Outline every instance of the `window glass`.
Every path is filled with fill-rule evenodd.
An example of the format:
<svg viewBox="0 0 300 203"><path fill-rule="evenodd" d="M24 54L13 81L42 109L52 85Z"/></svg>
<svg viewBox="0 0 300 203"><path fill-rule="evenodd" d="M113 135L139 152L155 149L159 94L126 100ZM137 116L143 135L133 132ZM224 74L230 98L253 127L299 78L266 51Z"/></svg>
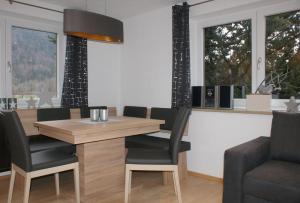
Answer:
<svg viewBox="0 0 300 203"><path fill-rule="evenodd" d="M12 27L12 45L11 49L12 67L12 95L18 98L40 97L42 94L52 98L57 96L57 34L55 33L36 30L13 26Z"/></svg>
<svg viewBox="0 0 300 203"><path fill-rule="evenodd" d="M244 20L240 21L226 24L210 27L204 29L205 37L205 56L204 60L205 66L205 85L230 85L241 86L245 93L251 93L251 57L252 53L251 48L251 20Z"/></svg>
<svg viewBox="0 0 300 203"><path fill-rule="evenodd" d="M293 11L291 12L283 13L266 17L266 67L266 77L270 77L271 75L277 88L279 88L278 93L274 95L276 99L277 98L284 99L290 98L290 96L294 96L299 98L300 94L300 11Z"/></svg>

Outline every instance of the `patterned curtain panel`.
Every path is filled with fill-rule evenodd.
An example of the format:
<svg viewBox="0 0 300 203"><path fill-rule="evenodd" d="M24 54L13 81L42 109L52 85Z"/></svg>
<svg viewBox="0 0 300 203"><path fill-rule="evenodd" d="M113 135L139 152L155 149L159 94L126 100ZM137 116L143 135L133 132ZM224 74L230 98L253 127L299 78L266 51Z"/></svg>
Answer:
<svg viewBox="0 0 300 203"><path fill-rule="evenodd" d="M190 73L190 53L189 30L189 6L187 3L183 3L183 5L177 5L173 6L173 61L172 84L172 108L178 108L182 106L191 107L191 96Z"/></svg>
<svg viewBox="0 0 300 203"><path fill-rule="evenodd" d="M79 37L67 36L66 55L65 63L64 80L62 95L61 105L62 107L77 108L83 106L88 106L88 83L87 60L87 40Z"/></svg>

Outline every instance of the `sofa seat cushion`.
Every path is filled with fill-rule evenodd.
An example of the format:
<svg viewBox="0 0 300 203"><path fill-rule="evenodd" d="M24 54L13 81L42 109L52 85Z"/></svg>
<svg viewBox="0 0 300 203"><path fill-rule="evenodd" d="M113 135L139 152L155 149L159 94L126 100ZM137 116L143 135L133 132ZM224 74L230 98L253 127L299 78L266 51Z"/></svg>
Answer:
<svg viewBox="0 0 300 203"><path fill-rule="evenodd" d="M289 162L273 160L270 160L250 171L244 176L244 183L243 187L245 195L250 195L266 200L266 201L277 202L300 203L300 164Z"/></svg>
<svg viewBox="0 0 300 203"><path fill-rule="evenodd" d="M30 150L31 152L35 152L52 149L63 148L68 151L76 153L75 152L75 146L74 146L71 144L55 139L42 135L32 135L34 136L29 136L29 142Z"/></svg>
<svg viewBox="0 0 300 203"><path fill-rule="evenodd" d="M136 135L134 136L126 137L126 143L125 141L126 148L136 148L155 149L159 149L168 150L169 148L169 139L146 135ZM182 141L181 140L180 147L180 152L188 151L191 149L191 145L190 142Z"/></svg>

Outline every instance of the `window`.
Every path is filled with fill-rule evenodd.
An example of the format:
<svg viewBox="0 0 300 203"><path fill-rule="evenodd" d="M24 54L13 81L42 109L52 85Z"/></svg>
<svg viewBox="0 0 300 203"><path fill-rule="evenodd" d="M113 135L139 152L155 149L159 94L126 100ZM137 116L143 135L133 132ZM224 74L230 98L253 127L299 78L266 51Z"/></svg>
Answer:
<svg viewBox="0 0 300 203"><path fill-rule="evenodd" d="M17 98L38 97L41 95L46 94L51 98L57 96L57 34L55 33L23 28L24 27L11 26L11 55L12 63L11 61L12 69L12 95Z"/></svg>
<svg viewBox="0 0 300 203"><path fill-rule="evenodd" d="M0 65L0 93L1 97L10 98L12 97L17 98L18 108L26 108L34 106L37 107L60 106L60 100L63 71L65 38L63 37L62 24L46 20L36 19L22 19L5 16L0 16L0 30L1 44L0 51L2 51Z"/></svg>
<svg viewBox="0 0 300 203"><path fill-rule="evenodd" d="M266 36L265 43L266 62L265 66L266 70L266 76L273 75L282 75L281 80L284 80L279 84L280 90L275 96L275 98L286 99L290 98L290 96L294 96L300 98L300 11L294 11L268 16L266 18Z"/></svg>
<svg viewBox="0 0 300 203"><path fill-rule="evenodd" d="M254 93L260 84L271 75L276 86L276 90L273 95L272 106L273 109L286 109L285 103L292 95L300 100L300 5L292 1L289 0L250 9L242 9L234 13L227 11L223 11L224 15L211 15L206 18L199 18L197 25L197 29L199 33L195 38L191 37L196 43L191 43L191 50L195 56L201 56L193 61L196 65L192 73L200 76L194 76L193 84L198 85L234 85L239 87L234 90L235 98L242 98L244 94ZM235 107L240 108L245 108L245 100L235 99ZM279 81L276 76L281 76ZM194 20L198 20L197 15Z"/></svg>
<svg viewBox="0 0 300 203"><path fill-rule="evenodd" d="M251 20L245 20L226 24L210 27L204 29L205 52L204 59L205 81L205 85L229 85L244 86L247 93L251 92L251 59L252 61L251 52Z"/></svg>

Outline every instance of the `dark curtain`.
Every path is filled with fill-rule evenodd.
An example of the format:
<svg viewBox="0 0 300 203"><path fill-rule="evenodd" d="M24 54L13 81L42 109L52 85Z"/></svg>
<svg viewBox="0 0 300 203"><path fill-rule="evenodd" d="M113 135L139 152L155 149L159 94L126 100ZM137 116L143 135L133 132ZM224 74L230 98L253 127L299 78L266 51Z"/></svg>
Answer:
<svg viewBox="0 0 300 203"><path fill-rule="evenodd" d="M65 63L64 79L61 104L62 107L77 108L83 106L88 106L88 83L87 60L87 40L79 37L67 36L66 54Z"/></svg>
<svg viewBox="0 0 300 203"><path fill-rule="evenodd" d="M186 2L182 5L176 5L172 7L173 13L173 54L172 87L172 108L178 108L182 106L191 107L191 96L190 73L190 53L189 30L189 6Z"/></svg>

